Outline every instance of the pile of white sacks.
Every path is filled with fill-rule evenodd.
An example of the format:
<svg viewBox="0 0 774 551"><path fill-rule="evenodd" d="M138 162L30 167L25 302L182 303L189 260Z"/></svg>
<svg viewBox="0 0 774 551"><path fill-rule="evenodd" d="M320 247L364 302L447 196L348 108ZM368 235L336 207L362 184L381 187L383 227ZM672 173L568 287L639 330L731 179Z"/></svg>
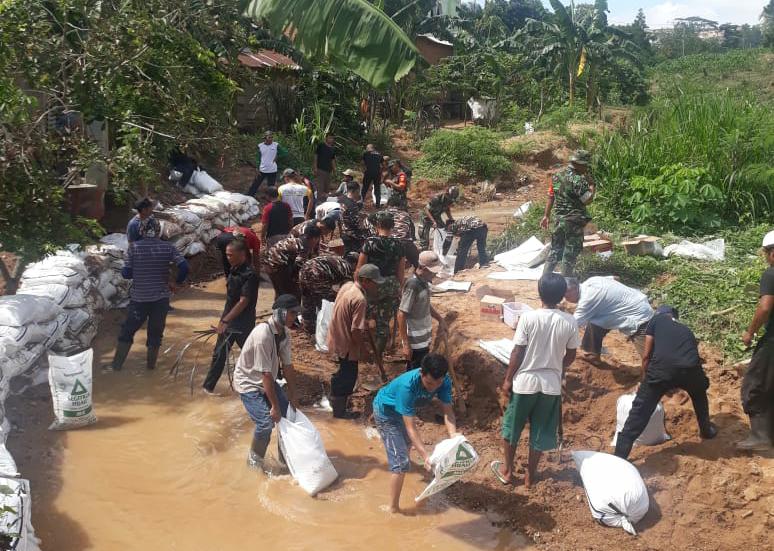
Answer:
<svg viewBox="0 0 774 551"><path fill-rule="evenodd" d="M20 279L17 295L0 296L0 426L0 477L11 474L5 464L13 464L13 459L4 447L8 424L3 412L4 402L10 390L10 380L14 377L31 371L49 351L66 356L88 348L96 335L104 310L126 306L131 282L120 275L128 248L126 234L111 234L102 238L100 243L82 248L74 245L27 266ZM208 243L218 235L220 228L240 224L259 215L259 204L255 199L241 194L220 191L212 195L203 196L174 207L159 210L153 214L162 221L162 237L171 241L186 256L192 256L205 250ZM26 508L29 504L29 490L25 480L14 485L20 492L0 497L0 506L12 500L22 500ZM37 549L31 535L28 550ZM21 524L28 524L28 515ZM0 521L0 534L4 527Z"/></svg>

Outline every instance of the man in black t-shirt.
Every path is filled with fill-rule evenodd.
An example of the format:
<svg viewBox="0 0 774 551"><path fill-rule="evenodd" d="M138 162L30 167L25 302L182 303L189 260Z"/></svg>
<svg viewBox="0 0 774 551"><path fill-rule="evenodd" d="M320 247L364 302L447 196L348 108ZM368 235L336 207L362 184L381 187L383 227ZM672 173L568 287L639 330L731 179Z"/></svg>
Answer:
<svg viewBox="0 0 774 551"><path fill-rule="evenodd" d="M760 283L760 296L758 306L747 330L741 337L747 347L751 346L755 334L765 323L765 333L758 340L753 356L742 381L741 396L743 408L750 419L751 430L747 438L735 444L738 449L750 451L770 451L772 447L774 416L774 318L771 314L774 309L774 231L765 234L762 245L764 255L769 267L762 275Z"/></svg>
<svg viewBox="0 0 774 551"><path fill-rule="evenodd" d="M324 142L319 144L316 149L313 164L313 171L319 195L317 200L324 201L328 196L332 176L336 171L336 151L334 146L335 140L333 134L327 134Z"/></svg>
<svg viewBox="0 0 774 551"><path fill-rule="evenodd" d="M373 184L374 195L375 201L374 206L378 208L381 204L381 182L382 160L382 155L374 148L373 144L368 144L362 158L363 162L364 172L362 194L363 201L365 202L370 188Z"/></svg>
<svg viewBox="0 0 774 551"><path fill-rule="evenodd" d="M204 392L212 395L225 366L227 357L235 341L242 348L247 338L255 326L256 311L259 283L258 277L248 261L248 250L246 239L236 238L227 245L226 256L231 266L226 285L227 292L224 310L216 329L218 336L213 354L211 366L203 384Z"/></svg>
<svg viewBox="0 0 774 551"><path fill-rule="evenodd" d="M617 435L615 455L627 459L634 443L646 427L661 398L670 391L678 388L686 391L691 398L702 438L709 439L716 437L717 429L710 421L708 401L706 392L709 386L709 381L702 368L696 338L690 329L677 321L678 313L672 306L660 306L646 329L645 344L642 363L643 379L638 389L624 427Z"/></svg>

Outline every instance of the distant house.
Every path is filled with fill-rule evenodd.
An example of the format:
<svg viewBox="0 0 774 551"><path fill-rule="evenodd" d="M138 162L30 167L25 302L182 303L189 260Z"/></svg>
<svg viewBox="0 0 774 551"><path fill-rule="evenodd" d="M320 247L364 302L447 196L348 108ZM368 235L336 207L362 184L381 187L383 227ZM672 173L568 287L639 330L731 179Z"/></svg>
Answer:
<svg viewBox="0 0 774 551"><path fill-rule="evenodd" d="M462 3L462 0L437 0L435 6L431 10L431 15L441 15L456 16L458 10Z"/></svg>
<svg viewBox="0 0 774 551"><path fill-rule="evenodd" d="M417 36L415 40L415 45L424 59L431 65L437 65L444 58L452 56L454 52L453 44L449 42L441 40L430 34L423 34Z"/></svg>

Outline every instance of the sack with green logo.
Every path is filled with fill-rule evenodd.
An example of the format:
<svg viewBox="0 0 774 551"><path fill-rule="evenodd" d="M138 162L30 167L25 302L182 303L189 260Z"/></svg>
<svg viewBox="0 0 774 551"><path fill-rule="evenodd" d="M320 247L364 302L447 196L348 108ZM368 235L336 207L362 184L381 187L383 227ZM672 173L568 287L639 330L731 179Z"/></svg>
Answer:
<svg viewBox="0 0 774 551"><path fill-rule="evenodd" d="M429 459L434 469L434 479L414 501L420 501L447 488L459 480L478 463L479 456L463 435L456 435L455 437L444 440L437 444Z"/></svg>
<svg viewBox="0 0 774 551"><path fill-rule="evenodd" d="M66 430L91 425L97 421L92 405L92 372L93 350L88 349L80 353L72 356L64 356L48 355L49 369L49 383L52 396L54 412L56 419L48 429L53 430Z"/></svg>

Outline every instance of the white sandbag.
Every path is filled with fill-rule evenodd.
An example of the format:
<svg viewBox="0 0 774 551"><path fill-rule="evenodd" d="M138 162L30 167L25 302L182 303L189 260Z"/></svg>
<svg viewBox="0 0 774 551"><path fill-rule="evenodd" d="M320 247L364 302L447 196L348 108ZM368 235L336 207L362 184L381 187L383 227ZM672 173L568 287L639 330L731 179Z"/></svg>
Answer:
<svg viewBox="0 0 774 551"><path fill-rule="evenodd" d="M590 509L593 517L602 524L613 527L620 527L632 535L636 535L634 525L644 517L649 508L649 498L647 489L637 469L629 462L616 456L600 452L588 451L573 451L572 455L581 476Z"/></svg>
<svg viewBox="0 0 774 551"><path fill-rule="evenodd" d="M37 324L28 324L26 327L26 340L27 344L40 344L47 347L52 344L62 336L67 327L70 319L64 311L57 318L48 322Z"/></svg>
<svg viewBox="0 0 774 551"><path fill-rule="evenodd" d="M214 211L208 206L194 203L195 200L190 200L181 206L190 211L204 221L210 219L216 215L218 211Z"/></svg>
<svg viewBox="0 0 774 551"><path fill-rule="evenodd" d="M78 287L88 275L87 271L84 266L83 269L76 269L69 267L63 267L43 265L39 265L26 269L21 277L22 284L27 288L35 286L51 284L61 284L70 287Z"/></svg>
<svg viewBox="0 0 774 551"><path fill-rule="evenodd" d="M328 331L333 312L334 304L332 301L322 300L322 305L317 314L315 340L315 349L321 352L328 352L327 339Z"/></svg>
<svg viewBox="0 0 774 551"><path fill-rule="evenodd" d="M185 208L172 207L159 212L155 212L154 216L159 219L171 222L181 227L186 232L191 231L198 227L202 221L201 217L190 210Z"/></svg>
<svg viewBox="0 0 774 551"><path fill-rule="evenodd" d="M183 233L183 228L179 225L175 223L168 220L160 220L160 237L165 240L169 240Z"/></svg>
<svg viewBox="0 0 774 551"><path fill-rule="evenodd" d="M68 318L68 325L67 330L76 333L82 330L87 322L89 321L90 317L89 313L82 309L70 309L66 311Z"/></svg>
<svg viewBox="0 0 774 551"><path fill-rule="evenodd" d="M181 252L185 251L185 250L192 242L196 240L195 234L184 234L174 238L169 241L171 243Z"/></svg>
<svg viewBox="0 0 774 551"><path fill-rule="evenodd" d="M202 253L206 251L206 245L199 241L194 241L186 247L184 252L184 256L189 257Z"/></svg>
<svg viewBox="0 0 774 551"><path fill-rule="evenodd" d="M338 475L325 450L320 434L308 418L301 412L289 405L286 417L281 418L278 428L280 446L290 472L301 488L305 490L309 495L313 496L333 483Z"/></svg>
<svg viewBox="0 0 774 551"><path fill-rule="evenodd" d="M663 256L668 257L673 255L688 258L707 261L723 261L725 257L725 244L724 239L721 238L709 241L702 244L694 243L685 239L678 244L669 245L663 249Z"/></svg>
<svg viewBox="0 0 774 551"><path fill-rule="evenodd" d="M205 171L203 170L195 170L191 176L189 183L202 192L210 194L223 190L223 186L220 184Z"/></svg>
<svg viewBox="0 0 774 551"><path fill-rule="evenodd" d="M5 477L18 477L20 473L13 457L7 449L5 445L6 437L6 433L4 429L0 427L0 476Z"/></svg>
<svg viewBox="0 0 774 551"><path fill-rule="evenodd" d="M112 245L126 253L128 249L128 239L126 234L122 233L114 233L103 236L100 240L100 242L107 245Z"/></svg>
<svg viewBox="0 0 774 551"><path fill-rule="evenodd" d="M190 183L185 186L182 189L183 192L196 197L201 197L205 195L206 195L206 193L200 190L191 184Z"/></svg>
<svg viewBox="0 0 774 551"><path fill-rule="evenodd" d="M663 405L659 402L646 427L635 443L643 445L657 445L672 439L665 429L665 417ZM616 445L618 432L622 431L630 412L635 397L635 393L621 395L617 401L617 413L616 430L611 443L611 447Z"/></svg>
<svg viewBox="0 0 774 551"><path fill-rule="evenodd" d="M0 357L5 357L13 355L24 349L29 340L29 335L28 326L20 326L16 327L0 325Z"/></svg>
<svg viewBox="0 0 774 551"><path fill-rule="evenodd" d="M436 445L429 459L433 468L434 478L421 494L414 499L418 502L447 488L459 480L479 462L479 456L463 435L457 435L452 438L443 440Z"/></svg>
<svg viewBox="0 0 774 551"><path fill-rule="evenodd" d="M0 508L4 511L0 518L0 533L9 537L8 546L3 548L17 551L39 551L38 543L30 522L31 514L31 494L28 480L23 479L9 478L0 478L0 485L5 489L0 494Z"/></svg>
<svg viewBox="0 0 774 551"><path fill-rule="evenodd" d="M380 201L379 206L383 206L387 205L387 204L392 192L391 188L387 187L383 182L380 186ZM372 186L371 192L373 205L377 204L376 203L375 189Z"/></svg>
<svg viewBox="0 0 774 551"><path fill-rule="evenodd" d="M88 276L88 271L84 263L82 256L65 250L60 250L54 254L46 257L38 262L32 263L26 267L25 272L49 272L56 271L60 268L68 268L79 273L85 277Z"/></svg>
<svg viewBox="0 0 774 551"><path fill-rule="evenodd" d="M49 367L49 381L56 420L48 429L52 430L66 430L90 425L97 421L92 405L92 372L93 350L89 348L81 353L71 356L48 355Z"/></svg>
<svg viewBox="0 0 774 551"><path fill-rule="evenodd" d="M439 273L439 277L451 277L454 273L454 266L456 262L456 252L460 238L454 237L446 254L443 251L443 246L447 236L447 231L438 228L431 229L433 242L432 243L433 250L440 260L443 267Z"/></svg>
<svg viewBox="0 0 774 551"><path fill-rule="evenodd" d="M0 325L18 327L33 323L42 323L50 321L58 316L63 310L50 299L46 297L27 295L0 296Z"/></svg>
<svg viewBox="0 0 774 551"><path fill-rule="evenodd" d="M60 284L46 284L29 287L22 282L21 288L17 291L17 295L30 295L48 298L63 308L73 308L82 307L85 303L85 297L81 287L70 287Z"/></svg>

